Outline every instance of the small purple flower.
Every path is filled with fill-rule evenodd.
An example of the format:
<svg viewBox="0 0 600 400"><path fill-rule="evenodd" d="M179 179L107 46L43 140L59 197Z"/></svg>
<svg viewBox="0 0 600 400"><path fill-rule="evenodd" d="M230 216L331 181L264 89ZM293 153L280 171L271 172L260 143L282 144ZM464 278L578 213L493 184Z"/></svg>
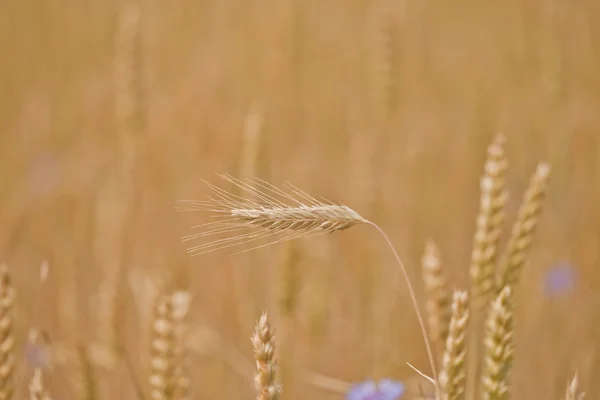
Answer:
<svg viewBox="0 0 600 400"><path fill-rule="evenodd" d="M346 400L396 400L400 399L405 391L404 383L387 379L383 379L377 384L371 380L355 384L351 387L346 396Z"/></svg>
<svg viewBox="0 0 600 400"><path fill-rule="evenodd" d="M545 273L544 282L544 290L547 297L552 297L570 292L574 288L576 281L576 271L572 264L568 262L559 262L550 267Z"/></svg>

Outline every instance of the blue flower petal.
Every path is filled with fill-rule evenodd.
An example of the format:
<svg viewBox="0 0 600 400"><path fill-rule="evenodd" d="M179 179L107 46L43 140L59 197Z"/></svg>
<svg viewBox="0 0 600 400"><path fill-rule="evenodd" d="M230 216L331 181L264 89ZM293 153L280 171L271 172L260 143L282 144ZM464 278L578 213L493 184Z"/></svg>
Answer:
<svg viewBox="0 0 600 400"><path fill-rule="evenodd" d="M390 379L384 379L379 382L378 389L383 394L382 399L389 400L396 400L401 398L405 391L405 387L403 383L399 381L395 381Z"/></svg>
<svg viewBox="0 0 600 400"><path fill-rule="evenodd" d="M377 387L374 381L366 381L359 383L355 384L351 387L346 396L346 400L366 400L370 398L374 398L377 394Z"/></svg>
<svg viewBox="0 0 600 400"><path fill-rule="evenodd" d="M551 297L566 293L572 290L575 285L576 277L576 271L572 264L565 262L560 262L555 264L547 270L544 279L544 288L546 296Z"/></svg>

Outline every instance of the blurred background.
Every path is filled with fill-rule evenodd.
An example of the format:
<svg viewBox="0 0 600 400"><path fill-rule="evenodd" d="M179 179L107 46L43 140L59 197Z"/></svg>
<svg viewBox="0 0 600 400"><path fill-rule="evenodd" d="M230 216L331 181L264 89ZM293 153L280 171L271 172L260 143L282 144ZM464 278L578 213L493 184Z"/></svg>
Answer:
<svg viewBox="0 0 600 400"><path fill-rule="evenodd" d="M45 1L5 0L0 6L0 259L10 268L16 290L17 390L24 390L32 366L47 365L46 379L55 398L78 398L72 382L81 372L75 361L47 362L46 357L113 340L123 343L129 362L92 365L99 398L130 398L135 394L133 380L145 385L149 333L148 315L154 283L191 291L189 360L193 398L251 398L253 361L249 337L261 312L266 309L277 332L286 398L343 398L343 384L380 376L411 382L415 375L406 361L428 372L426 354L406 288L388 248L375 231L363 225L340 233L286 243L234 256L227 250L190 258L180 237L194 232L190 226L210 220L208 214L175 212L176 199L204 199L209 192L204 180L232 189L214 173L261 178L278 185L287 180L308 193L343 202L387 231L407 266L420 300L424 300L420 266L424 245L430 238L439 245L451 288L466 288L485 149L498 132L507 136L508 234L524 190L538 162L549 162L553 170L542 217L518 294L516 357L512 383L513 399L557 398L576 369L589 398L600 397L600 383L592 378L600 371L600 275L599 270L600 202L600 3L593 0L422 1L308 0ZM554 268L565 269L573 283L557 292L544 287ZM46 342L33 357L26 341L30 327L46 330ZM388 317L383 327L373 325L372 311L381 309ZM40 283L39 266L45 260L51 268L48 280Z"/></svg>

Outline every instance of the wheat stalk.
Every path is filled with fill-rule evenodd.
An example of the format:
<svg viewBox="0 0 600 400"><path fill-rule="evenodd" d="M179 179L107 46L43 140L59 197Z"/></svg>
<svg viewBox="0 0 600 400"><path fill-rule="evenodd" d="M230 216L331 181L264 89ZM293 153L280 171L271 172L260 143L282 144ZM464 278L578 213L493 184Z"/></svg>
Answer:
<svg viewBox="0 0 600 400"><path fill-rule="evenodd" d="M0 263L0 400L8 400L13 397L14 389L13 377L15 364L14 355L14 336L13 329L14 321L13 312L15 295L15 291L12 285L10 273L6 265Z"/></svg>
<svg viewBox="0 0 600 400"><path fill-rule="evenodd" d="M29 385L29 392L31 400L51 400L50 396L46 390L43 381L42 372L40 368L34 368L33 375Z"/></svg>
<svg viewBox="0 0 600 400"><path fill-rule="evenodd" d="M180 400L188 397L189 381L185 375L182 357L182 345L181 330L182 322L189 309L189 294L185 292L176 292L161 296L157 299L155 307L155 317L152 328L151 356L149 381L150 387L150 397L154 400Z"/></svg>
<svg viewBox="0 0 600 400"><path fill-rule="evenodd" d="M505 188L505 181L504 174L508 165L504 152L504 136L498 135L488 149L488 155L480 185L481 190L479 214L477 218L470 272L473 283L472 300L477 308L487 304L487 298L494 288L495 266L498 244L502 231L502 225L504 218L504 208L508 197Z"/></svg>
<svg viewBox="0 0 600 400"><path fill-rule="evenodd" d="M256 400L275 400L279 399L282 391L282 387L276 383L277 362L274 355L275 349L274 331L269 325L266 313L263 313L260 318L255 328L253 336L251 337L257 369L254 380L257 394Z"/></svg>
<svg viewBox="0 0 600 400"><path fill-rule="evenodd" d="M568 383L563 400L583 400L585 396L585 393L583 393L579 392L579 382L578 375L576 372L572 380Z"/></svg>
<svg viewBox="0 0 600 400"><path fill-rule="evenodd" d="M486 332L484 340L485 353L484 366L484 374L482 378L483 394L483 400L504 400L508 399L508 378L509 372L512 366L513 354L514 316L511 291L510 287L506 286L500 292L496 298L491 304L489 315L486 324Z"/></svg>
<svg viewBox="0 0 600 400"><path fill-rule="evenodd" d="M466 338L469 321L468 295L466 291L458 291L453 294L452 307L452 312L446 344L445 350L442 361L442 367L439 378L439 385L441 400L459 400L464 398L465 394L466 370L466 351L467 349Z"/></svg>
<svg viewBox="0 0 600 400"><path fill-rule="evenodd" d="M546 164L539 164L531 179L528 187L525 193L519 210L517 219L513 227L505 253L503 257L498 277L497 290L501 290L505 286L515 287L520 278L521 272L535 232L540 216L542 205L547 187L550 171L550 167Z"/></svg>
<svg viewBox="0 0 600 400"><path fill-rule="evenodd" d="M430 240L426 243L422 260L422 270L425 289L427 296L426 310L428 319L431 340L443 349L445 345L451 317L451 310L452 296L450 291L448 290L439 249L434 242Z"/></svg>
<svg viewBox="0 0 600 400"><path fill-rule="evenodd" d="M437 381L437 372L429 338L416 296L406 269L389 238L378 225L364 218L358 213L346 205L333 203L327 200L319 200L287 183L287 192L259 179L243 181L227 175L220 175L223 179L235 185L251 196L252 200L233 194L213 185L207 183L213 192L214 197L210 197L208 201L194 201L188 200L178 201L180 211L212 211L223 217L221 220L197 226L204 231L183 238L183 242L223 234L224 238L191 247L188 252L197 255L254 241L267 239L276 236L280 237L254 249L276 243L303 237L335 232L347 229L358 224L367 224L375 228L384 239L392 252L406 282L424 342L434 381ZM239 233L252 228L248 233Z"/></svg>
<svg viewBox="0 0 600 400"><path fill-rule="evenodd" d="M484 308L489 301L489 295L493 292L495 281L497 252L504 219L504 209L508 196L505 187L505 174L508 164L504 150L505 136L497 135L487 150L487 157L482 178L480 182L480 201L470 265L472 312L472 329L469 340L468 387L467 393L471 400L478 389L477 377L479 373L480 366L481 332L484 315Z"/></svg>

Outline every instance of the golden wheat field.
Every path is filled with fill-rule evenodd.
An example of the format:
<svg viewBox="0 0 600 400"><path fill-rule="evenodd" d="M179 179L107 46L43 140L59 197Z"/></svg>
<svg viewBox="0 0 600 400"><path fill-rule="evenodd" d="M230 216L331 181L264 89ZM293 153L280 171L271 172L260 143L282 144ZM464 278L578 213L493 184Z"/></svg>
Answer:
<svg viewBox="0 0 600 400"><path fill-rule="evenodd" d="M600 2L593 0L422 1L400 0L293 0L57 1L2 0L0 8L0 263L0 399L254 399L549 399L600 399L600 293ZM357 393L354 384L388 379L404 385L403 394ZM390 246L373 226L387 233L405 268L429 337L424 340L406 280ZM435 371L430 364L426 344L432 345Z"/></svg>

